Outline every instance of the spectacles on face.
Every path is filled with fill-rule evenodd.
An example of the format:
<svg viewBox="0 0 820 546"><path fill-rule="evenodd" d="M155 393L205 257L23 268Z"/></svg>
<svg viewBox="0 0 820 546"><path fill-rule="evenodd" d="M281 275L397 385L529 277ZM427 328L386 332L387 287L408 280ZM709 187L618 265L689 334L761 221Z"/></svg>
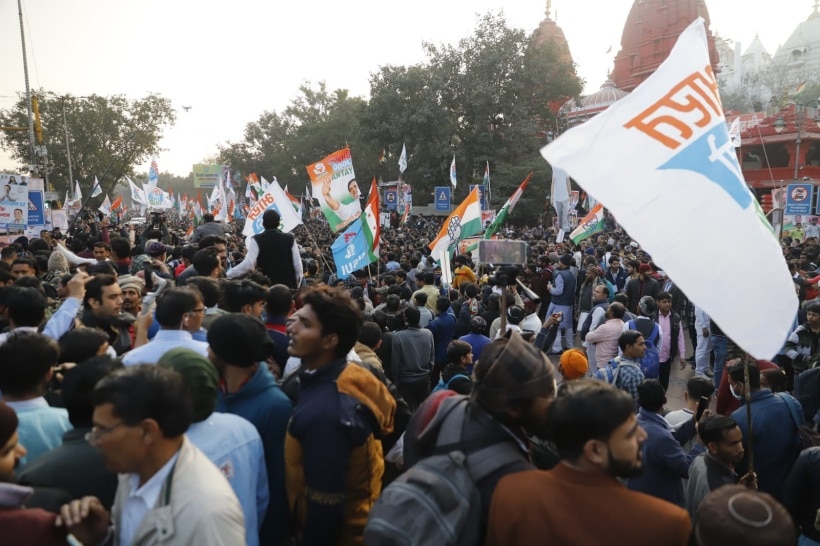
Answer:
<svg viewBox="0 0 820 546"><path fill-rule="evenodd" d="M92 445L98 443L101 438L107 435L126 423L122 421L111 427L94 426L91 431L85 434L84 439Z"/></svg>
<svg viewBox="0 0 820 546"><path fill-rule="evenodd" d="M197 308L190 311L188 312L191 313L203 313L207 310L204 307L202 308Z"/></svg>

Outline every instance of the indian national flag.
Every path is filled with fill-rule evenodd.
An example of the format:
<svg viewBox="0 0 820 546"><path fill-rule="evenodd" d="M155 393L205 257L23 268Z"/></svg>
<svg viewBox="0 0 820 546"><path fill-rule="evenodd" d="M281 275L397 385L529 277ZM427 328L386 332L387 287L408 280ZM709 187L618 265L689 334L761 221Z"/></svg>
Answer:
<svg viewBox="0 0 820 546"><path fill-rule="evenodd" d="M603 231L605 226L603 207L599 202L581 221L576 229L570 235L573 244L577 244L581 241L595 234Z"/></svg>
<svg viewBox="0 0 820 546"><path fill-rule="evenodd" d="M484 237L486 239L492 238L498 230L504 223L509 215L515 207L528 184L532 175L531 171L503 206L490 225L485 232Z"/></svg>
<svg viewBox="0 0 820 546"><path fill-rule="evenodd" d="M481 214L478 187L476 185L467 197L445 221L437 237L429 245L434 259L440 260L440 256L459 241L477 234L481 231Z"/></svg>
<svg viewBox="0 0 820 546"><path fill-rule="evenodd" d="M375 176L372 181L367 203L363 212L364 219L363 226L363 230L368 243L368 248L371 263L379 259L380 225L379 208L379 195L378 184Z"/></svg>
<svg viewBox="0 0 820 546"><path fill-rule="evenodd" d="M294 209L301 219L302 216L302 204L300 199L291 194L285 188L285 194L291 203Z"/></svg>

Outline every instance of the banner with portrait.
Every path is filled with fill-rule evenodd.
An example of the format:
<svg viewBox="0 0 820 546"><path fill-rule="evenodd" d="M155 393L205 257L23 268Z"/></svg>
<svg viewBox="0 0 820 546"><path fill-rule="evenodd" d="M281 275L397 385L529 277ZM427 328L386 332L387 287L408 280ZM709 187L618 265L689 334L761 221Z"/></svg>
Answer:
<svg viewBox="0 0 820 546"><path fill-rule="evenodd" d="M0 174L0 227L10 230L18 230L22 231L28 224L29 198L29 177L25 175L15 174Z"/></svg>
<svg viewBox="0 0 820 546"><path fill-rule="evenodd" d="M306 167L311 181L311 189L313 198L317 200L323 213L334 233L343 229L361 215L362 210L360 202L361 194L355 175L349 148L344 148L333 153L319 161Z"/></svg>

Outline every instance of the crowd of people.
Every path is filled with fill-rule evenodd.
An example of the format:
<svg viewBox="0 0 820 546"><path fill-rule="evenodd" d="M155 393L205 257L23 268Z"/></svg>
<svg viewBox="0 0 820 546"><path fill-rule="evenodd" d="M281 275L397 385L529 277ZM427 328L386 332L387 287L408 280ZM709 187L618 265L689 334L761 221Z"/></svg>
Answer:
<svg viewBox="0 0 820 546"><path fill-rule="evenodd" d="M339 279L330 249L335 236L325 221L313 218L290 233L281 232L278 212L265 211L262 232L245 240L240 225L225 225L208 214L191 234L185 221L153 213L144 225L114 222L84 209L66 230L41 231L39 238L21 237L0 249L0 542L17 545L96 544L143 545L526 544L755 545L820 544L820 447L812 447L820 417L820 277L818 240L805 234L784 240L783 248L801 303L792 334L774 361L756 360L745 354L609 216L606 231L576 244L557 240L553 228L504 226L500 237L529 242L527 263L499 269L465 252L454 256L451 287L427 247L440 228L440 219L419 217L383 226L379 261ZM670 411L667 395L673 375L684 380L683 408Z"/></svg>

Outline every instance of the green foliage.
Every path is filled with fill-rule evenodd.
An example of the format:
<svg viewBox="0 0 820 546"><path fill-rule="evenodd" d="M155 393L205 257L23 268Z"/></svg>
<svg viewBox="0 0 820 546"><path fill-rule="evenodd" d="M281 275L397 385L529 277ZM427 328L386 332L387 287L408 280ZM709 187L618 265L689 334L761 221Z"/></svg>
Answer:
<svg viewBox="0 0 820 546"><path fill-rule="evenodd" d="M69 183L66 149L66 125L68 130L73 176L79 181L84 194L89 193L97 175L104 192L111 192L124 175L133 175L135 166L145 162L156 151L164 129L175 124L175 115L170 100L156 94L151 94L142 99L131 100L121 95L107 97L96 95L85 97L59 96L41 89L33 93L38 97L44 143L48 151L48 177L58 194L64 192ZM29 165L29 139L26 131L0 133L0 145L24 166ZM25 97L23 93L14 107L0 111L0 126L27 126L27 111ZM65 126L63 114L65 109Z"/></svg>
<svg viewBox="0 0 820 546"><path fill-rule="evenodd" d="M370 100L348 96L347 90L327 91L324 83L303 85L289 106L281 112L268 111L246 127L244 140L220 146L218 160L244 172L255 172L297 186L308 181L305 166L348 144L359 179L366 180L373 174L384 180L395 180L399 175L397 163L403 144L407 144L408 168L403 177L413 186L417 204L422 206L435 185L449 185L449 165L455 153L459 183L453 198L456 203L466 196L470 184L481 183L486 162L490 162L494 208L500 207L530 170L535 171L528 190L513 214L513 219L534 218L541 212L551 170L538 152L545 142L544 133L555 125L547 104L558 99L576 97L582 88L573 66L553 42L537 46L523 30L510 27L502 15L490 13L479 17L473 35L454 44L424 44L428 61L412 66L382 66L370 76ZM390 154L384 163L377 162L382 149Z"/></svg>

